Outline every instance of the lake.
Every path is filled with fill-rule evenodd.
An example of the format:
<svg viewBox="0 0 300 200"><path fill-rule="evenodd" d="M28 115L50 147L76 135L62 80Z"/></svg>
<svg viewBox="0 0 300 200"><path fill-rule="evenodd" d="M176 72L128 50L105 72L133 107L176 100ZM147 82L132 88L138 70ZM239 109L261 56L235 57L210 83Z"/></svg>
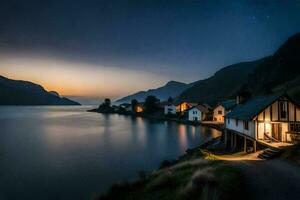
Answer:
<svg viewBox="0 0 300 200"><path fill-rule="evenodd" d="M150 172L158 168L162 161L168 159L175 159L184 153L187 148L192 148L202 144L214 137L220 136L220 132L214 129L203 127L197 127L179 124L175 122L165 122L114 114L107 115L85 112L92 107L80 106L1 106L0 112L0 200L33 199L75 200L90 199L95 195L104 191L113 183L119 180L131 180L138 177L138 171L142 170Z"/></svg>

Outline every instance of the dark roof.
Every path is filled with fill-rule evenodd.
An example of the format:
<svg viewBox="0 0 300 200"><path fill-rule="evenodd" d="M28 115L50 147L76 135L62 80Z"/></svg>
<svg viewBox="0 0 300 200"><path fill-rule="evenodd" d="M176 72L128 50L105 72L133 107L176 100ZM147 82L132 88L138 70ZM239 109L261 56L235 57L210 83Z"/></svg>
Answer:
<svg viewBox="0 0 300 200"><path fill-rule="evenodd" d="M220 103L219 105L223 106L225 109L225 110L229 110L233 108L235 105L236 107L236 100L234 99L229 99L231 100L227 100Z"/></svg>
<svg viewBox="0 0 300 200"><path fill-rule="evenodd" d="M186 110L188 112L190 110L195 108L199 110L204 113L205 113L209 112L208 108L200 104L197 105L192 107Z"/></svg>
<svg viewBox="0 0 300 200"><path fill-rule="evenodd" d="M264 96L259 96L251 98L245 102L241 104L238 104L231 112L226 115L227 118L231 118L245 120L251 120L266 108L274 102L279 98L283 96L287 96L285 94L279 93L280 94L276 94Z"/></svg>

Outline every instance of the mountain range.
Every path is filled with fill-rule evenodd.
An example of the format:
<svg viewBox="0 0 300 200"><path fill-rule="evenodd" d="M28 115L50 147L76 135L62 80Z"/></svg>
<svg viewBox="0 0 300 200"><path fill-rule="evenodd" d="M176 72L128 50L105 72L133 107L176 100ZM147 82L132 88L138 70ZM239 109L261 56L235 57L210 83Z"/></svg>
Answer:
<svg viewBox="0 0 300 200"><path fill-rule="evenodd" d="M207 103L213 105L225 99L229 98L235 94L240 88L243 84L247 83L247 79L250 74L254 72L254 71L264 59L256 61L250 62L244 62L228 66L218 71L212 76L204 80L201 80L197 82L191 87L182 92L176 99L176 101L202 102Z"/></svg>
<svg viewBox="0 0 300 200"><path fill-rule="evenodd" d="M53 91L48 92L41 86L37 84L31 82L18 80L14 80L1 76L0 77L0 105L81 105L76 102L64 97L60 97L60 96L57 92Z"/></svg>
<svg viewBox="0 0 300 200"><path fill-rule="evenodd" d="M289 93L294 99L300 102L300 33L297 33L289 38L273 55L251 62L244 62L235 64L225 67L218 71L212 76L206 79L197 81L190 84L186 84L182 83L178 84L178 89L175 83L172 88L173 94L160 92L165 91L164 89L168 84L160 88L141 92L123 98L118 101L129 101L134 98L142 102L147 95L154 95L163 100L168 96L176 97L174 101L178 102L185 101L206 103L214 105L223 100L232 98L243 88L247 88L252 95L259 95L282 91Z"/></svg>
<svg viewBox="0 0 300 200"><path fill-rule="evenodd" d="M297 100L300 100L300 32L291 37L271 56L265 59L255 70L249 77L248 81L247 86L250 90L252 94L262 94L280 91L284 91L288 93Z"/></svg>
<svg viewBox="0 0 300 200"><path fill-rule="evenodd" d="M153 95L160 99L161 101L166 100L170 97L174 97L173 98L177 96L182 92L191 86L193 84L188 84L175 81L169 81L169 82L164 85L164 86L154 89L150 89L146 91L141 91L122 98L116 101L116 103L129 103L134 99L138 100L139 102L143 102L147 96Z"/></svg>
<svg viewBox="0 0 300 200"><path fill-rule="evenodd" d="M235 64L225 67L218 71L212 76L206 79L193 82L189 84L175 81L171 81L159 88L139 92L122 98L116 101L116 103L128 103L135 99L142 103L148 95L154 95L162 101L164 101L171 97L175 98L176 102L186 101L207 103L213 106L220 101L234 97L241 88L247 88L252 95L268 94L273 92L284 91L290 94L295 100L300 102L300 32L289 38L273 55L251 62L244 62ZM57 92L53 91L48 92L42 86L26 81L13 80L0 76L0 105L78 105L80 104L67 98L61 97Z"/></svg>

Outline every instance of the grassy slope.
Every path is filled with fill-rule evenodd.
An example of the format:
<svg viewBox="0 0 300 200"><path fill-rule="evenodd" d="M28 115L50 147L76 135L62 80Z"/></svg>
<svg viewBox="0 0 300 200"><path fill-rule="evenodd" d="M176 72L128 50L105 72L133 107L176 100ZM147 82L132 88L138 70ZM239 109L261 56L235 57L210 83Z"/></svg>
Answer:
<svg viewBox="0 0 300 200"><path fill-rule="evenodd" d="M137 181L130 183L126 182L114 184L106 194L98 198L98 200L123 199L138 200L147 200L154 199L171 200L175 199L179 200L184 199L220 199L224 200L228 199L232 200L236 199L240 199L243 193L243 187L244 181L243 176L240 171L227 165L226 162L213 160L207 160L199 158L200 152L195 152L192 157L180 159L183 160L174 165L156 171L148 176L142 177ZM236 190L237 186L240 190Z"/></svg>

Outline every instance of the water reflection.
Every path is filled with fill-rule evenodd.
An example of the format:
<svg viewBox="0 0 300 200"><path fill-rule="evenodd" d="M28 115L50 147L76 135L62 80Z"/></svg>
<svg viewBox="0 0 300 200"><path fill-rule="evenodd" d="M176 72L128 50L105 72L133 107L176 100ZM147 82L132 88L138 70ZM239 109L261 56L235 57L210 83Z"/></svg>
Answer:
<svg viewBox="0 0 300 200"><path fill-rule="evenodd" d="M187 133L186 126L181 124L178 127L179 137L179 141L181 150L185 150L187 146Z"/></svg>
<svg viewBox="0 0 300 200"><path fill-rule="evenodd" d="M110 184L121 179L131 179L136 177L139 170L151 171L159 166L164 159L173 159L184 153L186 149L195 147L220 134L217 130L201 127L188 126L171 122L158 121L119 115L103 115L95 113L87 113L85 107L0 107L0 124L1 128L0 141L1 151L0 168L1 176L0 183L1 191L0 198L9 199L89 199L94 193L98 193L106 189Z"/></svg>

